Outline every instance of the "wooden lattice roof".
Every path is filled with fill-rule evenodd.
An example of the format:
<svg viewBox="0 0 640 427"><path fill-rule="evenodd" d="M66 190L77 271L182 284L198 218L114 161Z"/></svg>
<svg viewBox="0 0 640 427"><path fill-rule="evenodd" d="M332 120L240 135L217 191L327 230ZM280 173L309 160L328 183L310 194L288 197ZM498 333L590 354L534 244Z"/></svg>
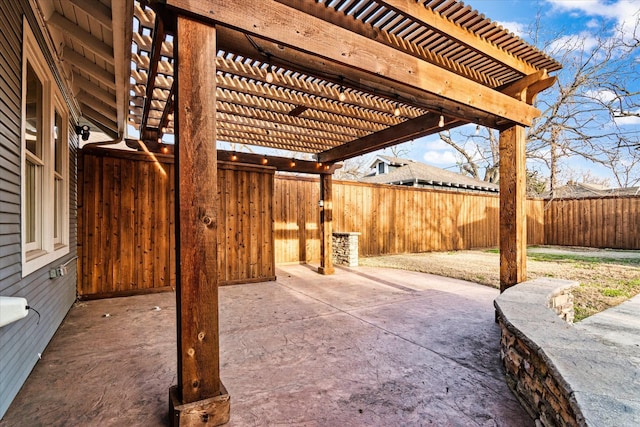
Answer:
<svg viewBox="0 0 640 427"><path fill-rule="evenodd" d="M285 53L287 48L262 36L237 29L225 22L218 26L219 48L216 63L217 139L239 144L258 145L301 152L322 153L353 141L369 141L372 148L382 144L373 135L400 124L432 115L431 126L416 126L401 136L381 138L394 143L470 122L481 122L493 127L501 126L501 119L481 112L471 117L456 104L429 94L418 96L400 85L385 84L382 73L369 79L363 78L362 71L316 57L317 67L308 48L300 47L303 53ZM530 75L546 77L546 73L560 69L560 64L463 3L452 0L391 1L369 0L327 0L305 1L281 0L279 4L320 20L327 25L327 30L338 27L371 40L373 44L386 46L491 89L502 90ZM174 64L172 31L166 23L167 10L162 8L158 12L136 3L132 59L135 64L130 102L129 123L141 130L143 136L151 139L173 131ZM215 20L215 3L199 2L212 9Z"/></svg>
<svg viewBox="0 0 640 427"><path fill-rule="evenodd" d="M217 139L234 143L278 148L298 152L314 153L330 162L468 123L477 123L500 129L513 123L529 125L538 112L531 105L537 92L552 84L548 73L561 69L559 63L465 4L455 0L258 0L250 2L227 2L220 0L125 1L124 8L112 7L111 0L38 0L55 43L63 46L62 59L75 93L79 95L81 114L115 137L123 138L128 124L139 130L142 139L149 144L174 131L175 71L174 44L176 15L182 12L215 25L217 34L216 87L210 90L217 100Z"/></svg>

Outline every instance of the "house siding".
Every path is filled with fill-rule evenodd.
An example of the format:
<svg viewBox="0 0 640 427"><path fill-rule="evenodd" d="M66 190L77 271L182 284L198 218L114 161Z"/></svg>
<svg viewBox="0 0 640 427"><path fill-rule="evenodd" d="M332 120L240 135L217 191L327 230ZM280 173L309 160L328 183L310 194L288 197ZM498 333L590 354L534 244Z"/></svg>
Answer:
<svg viewBox="0 0 640 427"><path fill-rule="evenodd" d="M70 308L76 297L76 273L77 211L76 207L77 181L77 138L72 131L74 124L70 123L69 194L70 211L69 238L70 250L67 255L25 277L21 278L21 221L20 217L21 129L21 93L23 29L23 16L26 15L32 29L43 46L43 39L28 0L0 0L0 295L24 297L41 315L40 322L36 313L30 312L26 318L0 328L0 419L20 389ZM68 275L55 279L49 279L48 272L52 266L58 266L68 262ZM45 53L48 63L52 63L50 54Z"/></svg>

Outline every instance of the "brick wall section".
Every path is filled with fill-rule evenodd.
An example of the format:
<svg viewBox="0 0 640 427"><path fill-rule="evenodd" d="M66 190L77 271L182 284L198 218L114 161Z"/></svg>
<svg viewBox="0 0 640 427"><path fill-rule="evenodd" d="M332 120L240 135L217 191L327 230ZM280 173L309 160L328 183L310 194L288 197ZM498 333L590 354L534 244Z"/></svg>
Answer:
<svg viewBox="0 0 640 427"><path fill-rule="evenodd" d="M334 232L332 236L332 260L335 265L343 265L351 267L358 266L358 237L361 233L353 232Z"/></svg>

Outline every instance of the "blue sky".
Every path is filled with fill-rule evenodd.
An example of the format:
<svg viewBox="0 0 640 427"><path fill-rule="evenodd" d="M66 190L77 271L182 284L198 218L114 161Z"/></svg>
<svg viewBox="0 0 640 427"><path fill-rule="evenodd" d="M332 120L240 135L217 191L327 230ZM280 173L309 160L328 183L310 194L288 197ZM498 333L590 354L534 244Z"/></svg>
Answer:
<svg viewBox="0 0 640 427"><path fill-rule="evenodd" d="M548 34L561 34L565 36L579 36L588 45L595 40L594 36L602 35L603 31L619 26L629 32L640 14L640 0L470 0L465 3L527 41L531 42L527 37L528 31L535 22L539 14L541 31ZM436 134L398 147L409 151L408 157L443 168L458 171L456 155L450 147L440 140ZM587 170L594 177L609 178L612 185L611 174L603 167L577 159L572 159L566 164L579 175ZM640 136L640 118L628 118L617 122L625 132L630 132ZM467 134L474 134L474 128L465 130Z"/></svg>

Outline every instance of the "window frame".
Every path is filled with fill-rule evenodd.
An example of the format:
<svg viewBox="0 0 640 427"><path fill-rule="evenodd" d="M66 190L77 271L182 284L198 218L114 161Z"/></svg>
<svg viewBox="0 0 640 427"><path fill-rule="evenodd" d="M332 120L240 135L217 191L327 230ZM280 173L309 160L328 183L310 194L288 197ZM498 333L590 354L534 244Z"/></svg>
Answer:
<svg viewBox="0 0 640 427"><path fill-rule="evenodd" d="M23 34L21 124L21 236L22 278L64 256L69 252L69 112L35 37L26 19L23 19ZM27 122L27 72L29 64L42 85L41 147L42 152L40 157L30 152L27 148L26 130ZM27 162L36 163L34 216L35 220L35 242L27 242L28 229L27 210ZM56 112L60 116L61 128L58 135L61 144L60 173L55 171L56 159ZM62 189L56 201L56 184L59 179L62 183ZM55 220L56 216L58 220L58 236L55 236L56 228Z"/></svg>

